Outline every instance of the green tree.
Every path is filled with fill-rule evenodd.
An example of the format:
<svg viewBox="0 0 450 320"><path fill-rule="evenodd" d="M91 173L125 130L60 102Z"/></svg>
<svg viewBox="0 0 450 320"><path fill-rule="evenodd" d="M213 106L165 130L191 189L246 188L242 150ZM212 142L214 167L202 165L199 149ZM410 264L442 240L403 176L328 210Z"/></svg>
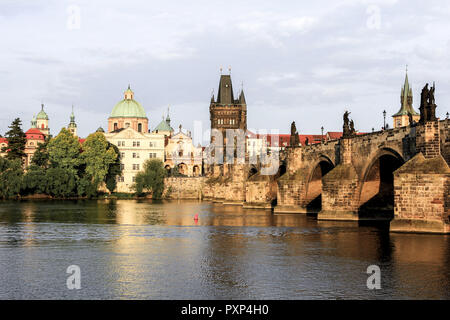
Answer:
<svg viewBox="0 0 450 320"><path fill-rule="evenodd" d="M19 195L21 189L22 183L23 174L22 161L21 159L10 160L2 157L0 157L0 198L7 199Z"/></svg>
<svg viewBox="0 0 450 320"><path fill-rule="evenodd" d="M46 139L44 143L39 143L37 148L33 155L31 163L39 167L44 168L48 168L49 163L48 144L48 139L47 141Z"/></svg>
<svg viewBox="0 0 450 320"><path fill-rule="evenodd" d="M118 157L118 153L106 139L102 133L98 132L89 135L83 145L83 151L81 155L82 161L85 165L85 174L92 184L97 188L100 183L104 181L110 170L110 168L116 161Z"/></svg>
<svg viewBox="0 0 450 320"><path fill-rule="evenodd" d="M49 157L50 167L55 168L61 168L66 170L71 173L72 176L76 177L78 173L78 168L81 164L80 151L80 144L78 140L71 132L64 128L62 128L59 134L54 138L49 141L48 146L48 153Z"/></svg>
<svg viewBox="0 0 450 320"><path fill-rule="evenodd" d="M46 172L45 168L33 164L29 166L29 167L26 173L23 178L22 194L37 194L46 193L47 183L47 179Z"/></svg>
<svg viewBox="0 0 450 320"><path fill-rule="evenodd" d="M22 160L26 155L24 151L26 143L26 136L21 127L21 122L20 118L16 118L9 127L10 129L5 136L8 142L8 146L2 148L2 152L7 152L6 158L11 160L18 159Z"/></svg>
<svg viewBox="0 0 450 320"><path fill-rule="evenodd" d="M144 190L148 190L152 192L152 197L155 199L160 199L162 195L164 188L164 179L167 174L167 172L163 165L162 161L158 159L147 160L144 164L144 170L136 175L135 180L133 187L137 194L142 194Z"/></svg>
<svg viewBox="0 0 450 320"><path fill-rule="evenodd" d="M118 147L110 143L110 147L113 148L117 155L118 155L116 159L109 167L108 173L107 174L105 178L105 181L107 189L112 193L115 189L117 185L117 177L121 175L122 173L121 162L120 153Z"/></svg>
<svg viewBox="0 0 450 320"><path fill-rule="evenodd" d="M66 197L74 195L77 187L76 180L76 176L74 172L67 168L63 168L58 167L54 168L50 168L46 170L46 193L53 196L58 197Z"/></svg>

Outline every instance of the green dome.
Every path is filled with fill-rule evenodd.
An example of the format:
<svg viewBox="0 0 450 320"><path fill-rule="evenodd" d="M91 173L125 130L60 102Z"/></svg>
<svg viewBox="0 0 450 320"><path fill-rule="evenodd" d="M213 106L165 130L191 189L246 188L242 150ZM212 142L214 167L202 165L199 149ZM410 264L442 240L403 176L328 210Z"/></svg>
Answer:
<svg viewBox="0 0 450 320"><path fill-rule="evenodd" d="M146 114L143 107L136 101L134 100L125 100L125 99L120 102L116 104L111 113L110 117L113 118L147 118Z"/></svg>
<svg viewBox="0 0 450 320"><path fill-rule="evenodd" d="M129 86L128 89L125 93L125 99L116 104L111 113L110 118L147 118L144 108L138 102L133 99L133 93Z"/></svg>
<svg viewBox="0 0 450 320"><path fill-rule="evenodd" d="M41 111L37 114L36 119L39 120L49 120L48 116L43 109L44 107L43 103L41 106Z"/></svg>

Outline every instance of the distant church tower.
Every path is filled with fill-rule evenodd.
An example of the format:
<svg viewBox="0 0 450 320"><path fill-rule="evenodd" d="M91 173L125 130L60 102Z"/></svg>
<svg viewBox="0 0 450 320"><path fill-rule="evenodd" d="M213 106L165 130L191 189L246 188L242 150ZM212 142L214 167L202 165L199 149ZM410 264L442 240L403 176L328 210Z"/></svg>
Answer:
<svg viewBox="0 0 450 320"><path fill-rule="evenodd" d="M412 105L413 101L413 96L412 89L409 84L407 70L404 85L401 91L401 108L397 113L393 115L393 122L394 128L406 126L410 125L410 116L413 121L418 122L420 118L420 116L414 109Z"/></svg>
<svg viewBox="0 0 450 320"><path fill-rule="evenodd" d="M75 122L75 118L73 110L73 105L72 108L72 112L70 118L70 122L68 126L68 130L75 136L77 136L77 126Z"/></svg>
<svg viewBox="0 0 450 320"><path fill-rule="evenodd" d="M36 123L37 129L39 129L44 135L48 136L50 133L49 124L49 120L48 116L44 110L44 104L41 104L41 111L37 114L36 119Z"/></svg>

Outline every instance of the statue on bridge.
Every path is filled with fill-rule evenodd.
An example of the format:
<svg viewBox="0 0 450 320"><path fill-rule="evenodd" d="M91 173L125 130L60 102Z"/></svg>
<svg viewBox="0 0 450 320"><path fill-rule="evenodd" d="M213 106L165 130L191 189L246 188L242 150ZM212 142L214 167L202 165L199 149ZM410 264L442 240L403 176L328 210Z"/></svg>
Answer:
<svg viewBox="0 0 450 320"><path fill-rule="evenodd" d="M354 124L353 120L350 120L350 135L353 136L354 136L356 131L355 132Z"/></svg>
<svg viewBox="0 0 450 320"><path fill-rule="evenodd" d="M299 140L299 136L296 127L295 122L294 120L291 124L291 130L290 141L290 145L291 147L295 147L299 146L300 142Z"/></svg>
<svg viewBox="0 0 450 320"><path fill-rule="evenodd" d="M352 136L352 132L349 123L349 116L350 112L346 111L345 112L343 118L344 123L343 128L343 138L348 138ZM351 124L352 126L354 125L352 124ZM352 122L353 124L353 121ZM354 131L354 128L353 129Z"/></svg>
<svg viewBox="0 0 450 320"><path fill-rule="evenodd" d="M420 118L419 122L422 124L429 121L436 121L437 119L435 115L436 106L435 101L435 83L433 83L433 88L432 86L429 90L428 86L428 82L422 90L421 95L421 104L419 109L420 111Z"/></svg>

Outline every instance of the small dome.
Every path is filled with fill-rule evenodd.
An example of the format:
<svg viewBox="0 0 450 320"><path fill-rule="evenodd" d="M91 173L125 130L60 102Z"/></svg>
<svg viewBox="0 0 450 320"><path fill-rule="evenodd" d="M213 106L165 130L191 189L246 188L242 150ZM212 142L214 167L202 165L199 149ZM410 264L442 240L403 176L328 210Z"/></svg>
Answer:
<svg viewBox="0 0 450 320"><path fill-rule="evenodd" d="M36 119L39 120L49 120L48 116L45 112L44 110L44 106L42 103L41 107L41 111L37 114Z"/></svg>
<svg viewBox="0 0 450 320"><path fill-rule="evenodd" d="M104 133L105 132L103 128L101 127L100 127L95 131L98 132Z"/></svg>
<svg viewBox="0 0 450 320"><path fill-rule="evenodd" d="M138 102L133 99L133 93L129 86L125 93L125 98L121 101L115 105L111 113L110 118L147 118L144 108Z"/></svg>

